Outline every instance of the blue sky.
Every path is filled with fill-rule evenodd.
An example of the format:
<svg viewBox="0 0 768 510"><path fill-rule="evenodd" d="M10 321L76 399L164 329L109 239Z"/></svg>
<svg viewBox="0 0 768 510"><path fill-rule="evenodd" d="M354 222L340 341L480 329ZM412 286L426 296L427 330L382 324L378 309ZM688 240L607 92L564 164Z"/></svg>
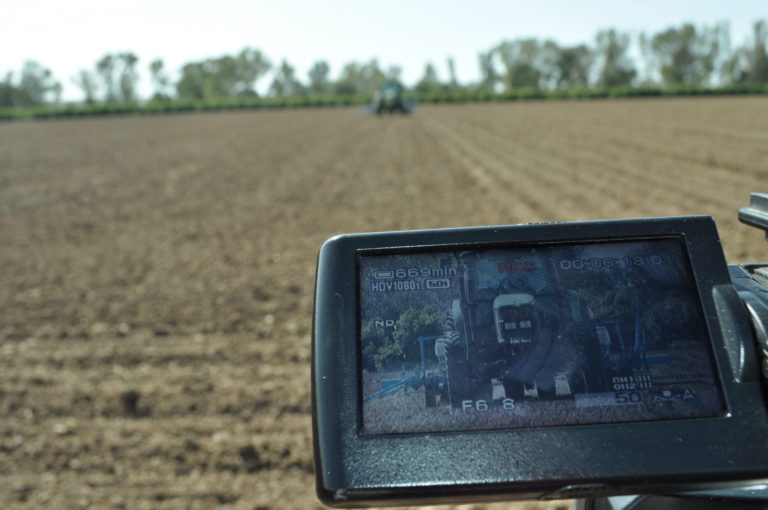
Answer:
<svg viewBox="0 0 768 510"><path fill-rule="evenodd" d="M707 26L724 20L730 23L733 45L740 45L748 38L753 21L768 18L768 3L764 0L724 1L675 1L647 0L643 2L583 0L579 1L551 0L547 2L488 1L417 1L389 0L374 2L329 0L325 2L298 0L290 2L226 0L205 1L185 0L114 2L90 0L29 0L5 9L0 39L0 73L19 69L25 59L35 59L51 69L64 87L65 99L79 99L81 93L71 81L79 69L90 68L104 53L132 50L140 57L140 69L143 76L142 91L149 92L147 65L154 58L163 58L168 69L175 72L184 62L235 52L245 46L260 48L275 64L285 57L295 66L302 79L314 61L326 58L334 76L347 61L377 58L383 67L394 64L402 65L404 82L413 83L421 76L426 61L434 62L443 78L447 75L446 58L454 57L460 82L469 82L478 79L477 54L503 40L525 37L551 38L563 44L589 43L600 28L613 27L632 33L653 32L688 21ZM257 85L262 90L268 86L269 76Z"/></svg>

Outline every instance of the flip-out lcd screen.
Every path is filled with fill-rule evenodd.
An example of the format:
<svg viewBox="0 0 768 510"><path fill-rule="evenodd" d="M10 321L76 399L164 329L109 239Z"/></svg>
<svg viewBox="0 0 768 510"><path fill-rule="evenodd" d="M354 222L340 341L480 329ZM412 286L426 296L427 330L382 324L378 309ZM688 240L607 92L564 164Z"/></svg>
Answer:
<svg viewBox="0 0 768 510"><path fill-rule="evenodd" d="M432 251L359 255L359 280L363 434L370 435L663 420L720 416L723 410L710 341L682 237L622 241L529 245L512 248Z"/></svg>

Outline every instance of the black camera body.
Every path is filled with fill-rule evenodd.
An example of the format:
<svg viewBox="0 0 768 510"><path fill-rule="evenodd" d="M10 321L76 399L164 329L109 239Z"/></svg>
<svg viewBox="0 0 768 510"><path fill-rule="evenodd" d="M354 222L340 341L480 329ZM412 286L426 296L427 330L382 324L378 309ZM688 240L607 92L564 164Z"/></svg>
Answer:
<svg viewBox="0 0 768 510"><path fill-rule="evenodd" d="M326 241L319 253L313 331L313 423L318 497L329 506L346 507L532 499L580 498L615 494L668 493L757 485L768 480L768 413L763 389L768 302L762 265L727 266L713 218L697 216L342 235Z"/></svg>

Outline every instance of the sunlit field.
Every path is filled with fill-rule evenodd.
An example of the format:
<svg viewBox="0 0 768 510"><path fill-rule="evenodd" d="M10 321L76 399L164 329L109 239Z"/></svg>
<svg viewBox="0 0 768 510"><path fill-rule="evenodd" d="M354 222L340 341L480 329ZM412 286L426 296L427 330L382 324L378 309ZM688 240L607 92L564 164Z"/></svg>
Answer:
<svg viewBox="0 0 768 510"><path fill-rule="evenodd" d="M737 222L737 208L746 205L751 191L764 191L768 169L768 97L655 99L422 106L409 116L369 116L354 108L197 114L5 123L0 131L0 508L316 508L311 439L310 374L311 320L316 253L323 240L335 234L366 231L697 214L715 215L729 262L767 260L764 235ZM558 508L567 502L477 506L471 508Z"/></svg>

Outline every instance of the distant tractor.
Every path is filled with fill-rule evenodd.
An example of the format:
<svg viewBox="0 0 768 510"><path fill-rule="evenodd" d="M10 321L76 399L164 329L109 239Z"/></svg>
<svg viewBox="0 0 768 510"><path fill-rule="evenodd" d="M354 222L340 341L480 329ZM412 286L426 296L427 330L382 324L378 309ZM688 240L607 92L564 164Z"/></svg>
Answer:
<svg viewBox="0 0 768 510"><path fill-rule="evenodd" d="M406 114L412 109L404 97L404 87L397 81L387 81L381 85L375 93L371 105L371 110L378 115L386 113L393 114L397 113Z"/></svg>

